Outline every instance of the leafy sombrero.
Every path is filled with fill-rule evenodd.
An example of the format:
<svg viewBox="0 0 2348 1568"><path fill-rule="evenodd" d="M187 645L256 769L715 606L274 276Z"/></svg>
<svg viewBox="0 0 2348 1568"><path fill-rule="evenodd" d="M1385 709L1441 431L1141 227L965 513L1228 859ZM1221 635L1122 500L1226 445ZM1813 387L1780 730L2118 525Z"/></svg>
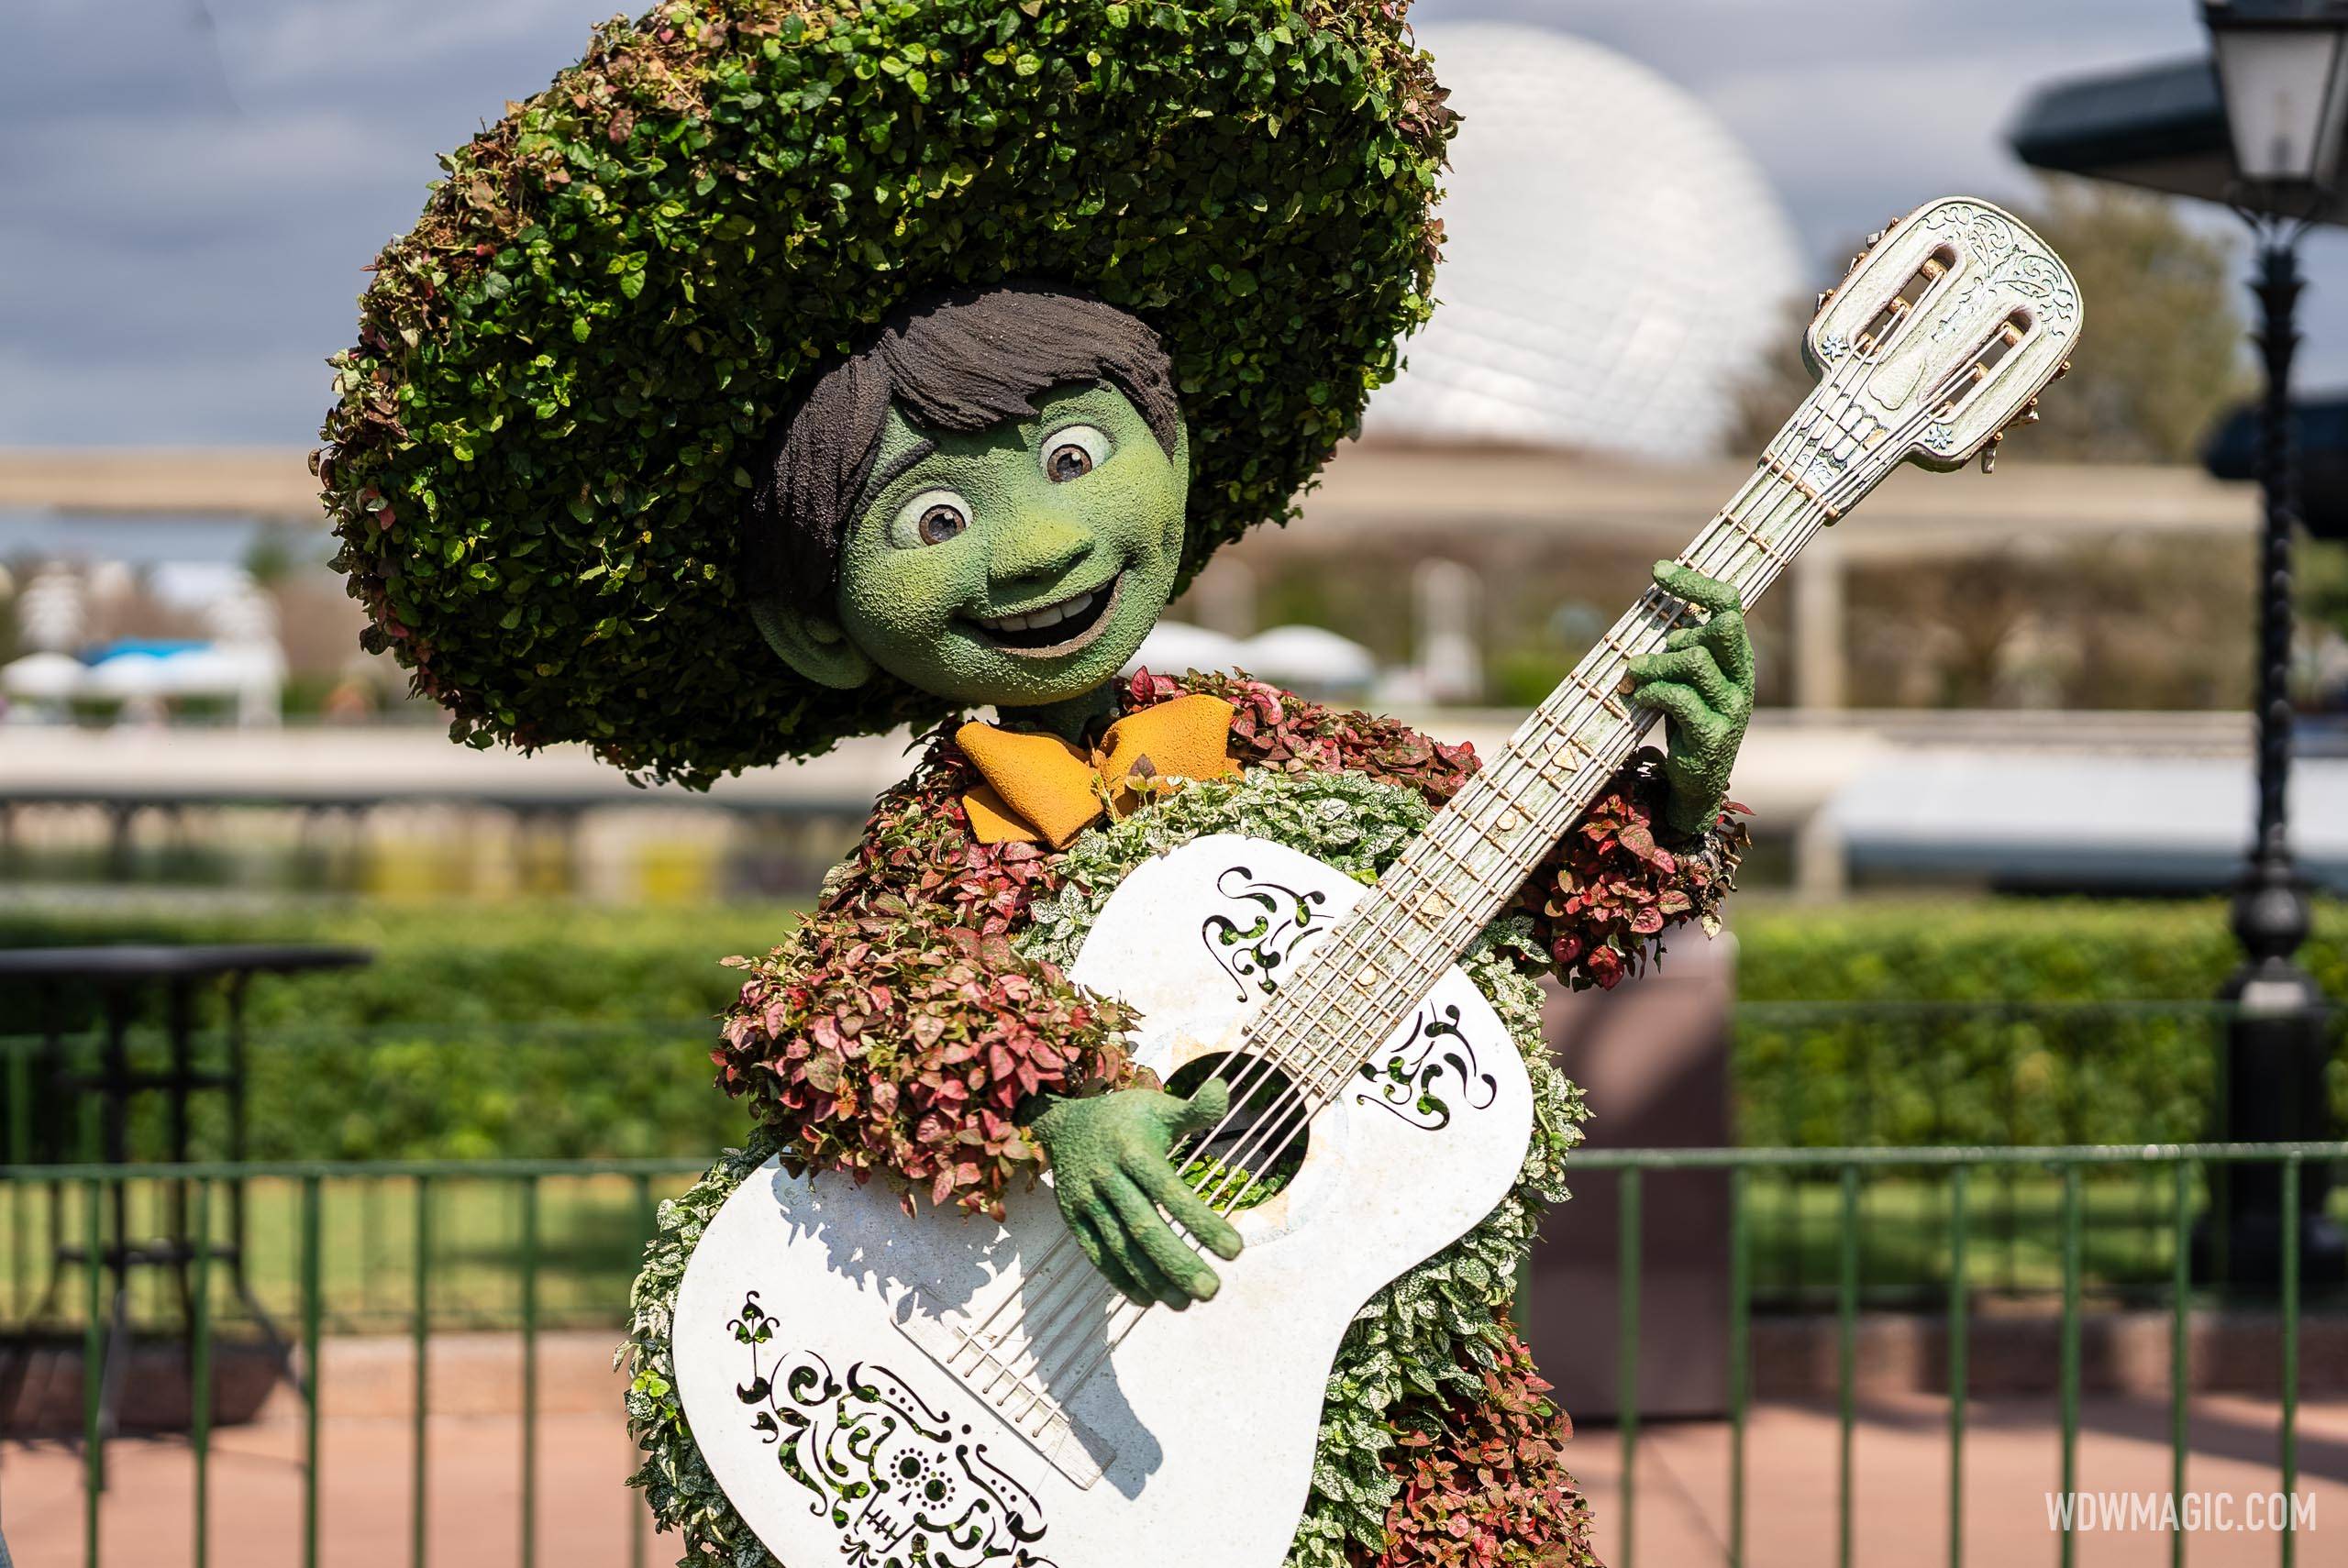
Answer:
<svg viewBox="0 0 2348 1568"><path fill-rule="evenodd" d="M1191 477L1181 580L1253 525L1281 519L1397 363L1397 340L1425 317L1440 228L1431 215L1452 116L1396 5L1372 0L903 0L861 6L783 0L692 0L600 28L585 58L453 155L417 226L379 257L316 463L343 546L336 560L372 618L366 646L392 650L471 745L583 742L630 772L694 783L946 712L947 702L885 678L847 691L803 681L760 646L737 570L758 453L816 373L859 347L893 307L927 292L1035 280L1087 293L1144 320L1167 348L1190 436Z"/></svg>

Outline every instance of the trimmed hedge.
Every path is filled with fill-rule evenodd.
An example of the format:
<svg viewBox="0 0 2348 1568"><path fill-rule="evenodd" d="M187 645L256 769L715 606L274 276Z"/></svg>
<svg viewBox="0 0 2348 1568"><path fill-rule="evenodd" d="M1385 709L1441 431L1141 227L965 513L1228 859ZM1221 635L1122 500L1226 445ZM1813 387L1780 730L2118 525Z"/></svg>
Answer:
<svg viewBox="0 0 2348 1568"><path fill-rule="evenodd" d="M1732 900L1730 916L1740 939L1739 995L1749 1001L2203 1001L2211 999L2239 960L2223 902L1996 899L1973 900L1861 900L1828 908ZM2315 933L2298 958L2329 996L2348 1000L2348 905L2319 903Z"/></svg>
<svg viewBox="0 0 2348 1568"><path fill-rule="evenodd" d="M376 952L367 969L254 981L246 1010L253 1033L249 1122L254 1158L567 1157L605 1154L703 1154L742 1137L742 1112L712 1087L715 1016L734 997L741 978L719 961L730 954L762 952L786 935L797 915L784 905L732 904L693 911L626 910L572 904L282 906L264 913L189 912L161 904L127 910L0 910L0 947L141 941L302 941L360 944ZM28 998L0 986L0 1035L35 1027ZM42 1118L39 1123L66 1136L71 1118ZM217 1005L206 1004L205 1022L217 1024Z"/></svg>
<svg viewBox="0 0 2348 1568"><path fill-rule="evenodd" d="M2213 999L2239 959L2222 903L2131 904L2080 900L1758 909L1741 917L1740 1009L1735 1034L1738 1138L1752 1145L2121 1143L2198 1139L2211 1133L2228 1021ZM2299 957L2329 996L2348 1000L2348 908L2320 907L2315 935ZM2336 1015L2331 1088L2336 1115L2348 1126L2348 1020Z"/></svg>
<svg viewBox="0 0 2348 1568"><path fill-rule="evenodd" d="M1430 216L1452 117L1396 4L1377 0L683 0L597 28L586 58L452 155L415 229L382 252L362 304L359 344L336 359L338 396L316 467L343 545L336 562L374 620L365 646L394 653L471 745L582 740L627 770L689 782L825 749L840 736L942 716L939 701L883 678L848 693L802 683L763 646L737 598L735 532L768 431L815 368L915 292L1026 278L1080 287L1147 320L1167 341L1190 427L1192 470L1185 582L1218 544L1292 512L1294 501L1397 364L1397 338L1425 318L1439 229Z"/></svg>
<svg viewBox="0 0 2348 1568"><path fill-rule="evenodd" d="M258 983L253 993L255 1154L272 1157L706 1153L742 1137L743 1112L712 1087L716 1021L742 978L717 960L772 946L795 917L781 905L728 905L679 911L524 903L491 906L324 906L254 917L156 908L132 911L0 910L0 945L140 940L318 940L360 942L379 950L372 969ZM2221 1020L2202 1008L2233 964L2223 906L1999 900L1948 904L1873 903L1815 911L1752 901L1731 909L1742 952L1736 1072L1746 1143L2119 1140L2195 1135L2205 1130ZM2332 997L2348 999L2348 907L2320 906L2316 937L2301 956ZM0 1019L24 1016L0 994Z"/></svg>

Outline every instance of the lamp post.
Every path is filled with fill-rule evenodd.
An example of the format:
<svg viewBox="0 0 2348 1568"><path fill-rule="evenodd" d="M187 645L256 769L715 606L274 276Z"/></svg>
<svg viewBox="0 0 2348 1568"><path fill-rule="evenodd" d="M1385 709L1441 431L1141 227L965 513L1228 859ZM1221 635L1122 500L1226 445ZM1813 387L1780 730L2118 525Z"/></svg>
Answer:
<svg viewBox="0 0 2348 1568"><path fill-rule="evenodd" d="M2221 1132L2229 1141L2266 1142L2324 1138L2330 1134L2325 1069L2330 1041L2323 996L2293 958L2310 933L2309 898L2289 850L2287 789L2294 736L2288 680L2292 643L2292 536L2298 518L2298 467L2290 399L2300 239L2332 197L2348 103L2348 4L2339 0L2206 0L2202 14L2212 39L2235 171L2229 198L2251 226L2256 242L2257 337L2265 375L2258 465L2265 513L2259 560L2256 691L2257 812L2254 836L2232 906L2232 926L2245 957L2221 996L2231 1006ZM2259 1162L2232 1167L2219 1195L2220 1212L2202 1232L2203 1270L2241 1284L2272 1283L2282 1276L2284 1167ZM2299 1210L2300 1273L2309 1279L2337 1279L2348 1273L2348 1239L2323 1216L2330 1169L2313 1162L2303 1167Z"/></svg>

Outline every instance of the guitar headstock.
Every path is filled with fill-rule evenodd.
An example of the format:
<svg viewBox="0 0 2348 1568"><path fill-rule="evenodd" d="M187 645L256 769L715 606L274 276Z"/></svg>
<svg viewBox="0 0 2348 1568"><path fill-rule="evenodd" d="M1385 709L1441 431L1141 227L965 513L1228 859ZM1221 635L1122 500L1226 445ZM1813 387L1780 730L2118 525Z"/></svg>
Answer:
<svg viewBox="0 0 2348 1568"><path fill-rule="evenodd" d="M1841 284L1825 296L1804 337L1804 355L1829 392L1850 399L1834 421L1869 450L1867 467L1884 471L1903 459L1938 469L1955 469L1980 454L1987 468L2008 425L2034 419L2036 395L2066 369L2083 315L2077 285L2058 255L2021 221L1988 202L1952 196L1922 205L1873 240Z"/></svg>

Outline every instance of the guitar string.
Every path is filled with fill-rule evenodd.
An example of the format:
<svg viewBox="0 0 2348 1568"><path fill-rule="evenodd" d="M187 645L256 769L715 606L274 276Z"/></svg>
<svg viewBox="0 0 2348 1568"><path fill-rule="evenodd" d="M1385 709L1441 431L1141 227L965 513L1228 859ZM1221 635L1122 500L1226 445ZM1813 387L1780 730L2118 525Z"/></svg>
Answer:
<svg viewBox="0 0 2348 1568"><path fill-rule="evenodd" d="M1861 473L1831 487L1824 495L1808 496L1794 505L1794 521L1785 538L1799 532L1806 536L1787 553L1789 560L1807 541L1807 536L1814 534L1825 513L1847 505L1853 494L1862 492L1869 481ZM1124 1308L1113 1309L1111 1331L1088 1362L1074 1368L1074 1381L1078 1386L1121 1342L1124 1334L1145 1316L1146 1309L1125 1302ZM1745 535L1726 547L1729 557L1746 545L1754 545L1766 564L1764 588L1785 567L1786 561L1772 559L1758 539ZM1913 417L1909 425L1899 427L1893 434L1904 436L1927 421L1930 415L1928 411ZM1045 1371L1047 1380L1057 1380L1064 1369L1052 1368ZM1792 496L1780 496L1772 507L1791 500ZM1288 1142L1294 1142L1292 1133Z"/></svg>
<svg viewBox="0 0 2348 1568"><path fill-rule="evenodd" d="M1719 573L1749 547L1757 558L1750 564L1762 590L1774 580L1814 532L1826 513L1836 509L1836 503L1848 502L1844 492L1880 480L1868 480L1864 471L1831 487L1824 496L1780 478L1757 521L1741 514L1739 503L1749 502L1768 465L1767 457L1735 498L1715 516L1706 531L1718 535L1710 547L1691 551L1681 559L1697 569ZM1322 1052L1307 1051L1307 1062L1313 1070L1301 1088L1294 1086L1259 1119L1244 1131L1255 1134L1254 1143L1258 1145L1267 1138L1278 1135L1281 1143L1269 1160L1257 1162L1267 1167L1279 1159L1329 1098L1343 1087L1345 1078L1358 1071L1358 1066ZM991 1328L1010 1300L1028 1296L1040 1315L1056 1321L1047 1325L1046 1335L1031 1341L1030 1370L1051 1380L1061 1370L1048 1364L1048 1352L1055 1349L1071 1318L1079 1321L1089 1314L1080 1310L1072 1315L1058 1311L1049 1300L1036 1300L1028 1291L1014 1291L990 1314L984 1328ZM1482 878L1446 841L1472 831L1485 847L1498 851L1505 857L1509 845L1492 842L1480 823L1469 822L1472 812L1455 814L1440 812L1423 838L1436 840L1461 869L1468 871L1480 891ZM1779 434L1781 438L1789 428L1795 431L1794 447L1810 448L1801 463L1787 465L1798 473L1808 468L1808 458L1822 455L1828 441L1838 435L1848 435L1820 407L1812 407L1815 419L1802 420L1800 410ZM1537 713L1532 717L1561 745L1579 734L1607 704L1603 697L1580 696L1578 712L1569 709L1554 713ZM1659 624L1648 628L1648 635L1670 629L1686 615L1686 608L1669 609L1674 601L1659 588L1651 589L1623 619L1627 622L1641 614L1659 617ZM1570 800L1571 788L1558 792L1551 786L1556 797L1536 813L1523 813L1546 829L1552 818L1563 814L1567 820L1556 823L1551 838L1570 825L1571 810L1582 809ZM1399 900L1390 900L1382 910L1374 911L1367 925L1341 929L1363 933L1363 939L1390 940L1398 932L1389 932L1382 923L1390 916L1399 922L1406 918ZM1121 1315L1123 1308L1130 1308L1134 1315L1124 1330L1137 1322L1146 1309L1135 1306L1113 1291L1102 1290L1091 1305L1112 1304L1112 1320ZM1339 966L1330 961L1329 950L1324 949L1314 967L1329 977L1316 988L1324 996L1343 977ZM1777 514L1790 502L1794 520L1774 547L1767 535L1780 522ZM1512 745L1492 774L1495 778L1511 764L1525 765L1529 759ZM1452 926L1469 923L1456 908L1451 915L1438 917L1436 930L1447 933ZM1051 1274L1052 1254L1059 1253L1069 1238L1064 1235L1038 1264L1037 1273ZM1619 734L1611 739L1617 744L1601 748L1628 750L1624 741L1634 743L1637 733ZM1245 1200L1261 1176L1252 1172L1233 1204ZM1092 1359L1094 1364L1123 1338L1122 1330L1110 1338ZM1613 630L1602 641L1621 657L1629 657L1629 651L1615 642ZM1780 461L1788 455L1775 439L1764 452ZM1502 810L1511 809L1510 799L1503 791L1488 797ZM989 1345L999 1348L1009 1337L1012 1329L991 1338ZM1232 1118L1228 1115L1206 1134L1209 1140L1228 1124ZM1843 391L1832 378L1821 383L1822 391ZM1222 1192L1227 1190L1228 1176L1208 1201L1219 1201ZM1233 1165L1246 1173L1248 1156L1244 1154ZM1321 1105L1307 1105L1308 1095L1322 1094ZM1000 1384L1003 1375L1020 1375L1015 1370L1007 1369L991 1381ZM1046 1297L1049 1297L1058 1281L1047 1279ZM1593 754L1577 771L1587 771L1597 759ZM1299 1110L1304 1112L1300 1125L1289 1126ZM1707 568L1704 558L1718 555L1722 560ZM1745 574L1743 568L1727 572L1732 580ZM1092 1367L1087 1365L1078 1377L1089 1376ZM1575 720L1568 728L1566 719L1571 712ZM1258 1057L1258 1064L1268 1064L1269 1056ZM1911 424L1921 424L1926 415L1919 415ZM1290 1065L1297 1065L1295 1056L1286 1058ZM1264 1075L1260 1071L1253 1076L1259 1081ZM1759 597L1756 590L1747 600ZM1590 750L1585 745L1575 749ZM1523 829L1501 831L1523 833ZM1031 1316L1023 1311L1022 1320Z"/></svg>
<svg viewBox="0 0 2348 1568"><path fill-rule="evenodd" d="M1755 474L1707 527L1717 536L1710 547L1690 551L1682 560L1700 570L1720 571L1749 547L1764 569L1758 576L1770 579L1786 564L1772 548L1767 534L1779 524L1778 513L1791 503L1797 521L1787 534L1807 531L1832 504L1804 494L1800 486L1781 481L1773 486L1758 519L1743 514L1760 488L1767 469L1756 463ZM1045 1319L1044 1331L1030 1341L1031 1360L1038 1370L1045 1370L1067 1327L1089 1315L1078 1300L1065 1304L1080 1309L1073 1314L1058 1309L1061 1304L1049 1301L1055 1281L1048 1281L1043 1299L1027 1291L1013 1292L990 1314L980 1331L993 1328L1009 1302L1024 1296L1033 1303L1036 1315ZM1494 843L1479 822L1470 821L1471 812L1439 812L1424 836L1434 840L1461 869L1468 871L1480 891L1483 879L1448 841L1473 831L1484 846L1506 854L1507 845ZM1550 713L1535 713L1539 727L1556 745L1579 736L1605 704L1605 697L1578 696L1578 706ZM1268 1137L1279 1136L1283 1154L1301 1127L1290 1127L1297 1110L1303 1110L1305 1125L1319 1108L1305 1106L1303 1097L1291 1090L1285 1105L1276 1101L1258 1121L1243 1131L1254 1133L1257 1144ZM1799 414L1787 425L1795 434L1794 447L1803 459L1797 470L1807 466L1807 458L1822 454L1829 439L1841 433L1831 418L1800 419ZM1548 841L1562 833L1582 803L1572 801L1570 789L1559 791L1550 785L1553 798L1535 812L1528 813ZM1660 623L1649 628L1649 632L1667 630L1687 615L1684 607L1673 608L1677 602L1658 588L1651 590L1623 620L1630 621L1642 613ZM1345 1077L1358 1070L1355 1066L1314 1053L1311 1060L1315 1070L1307 1082L1306 1092L1328 1095L1342 1088ZM1365 927L1349 928L1364 933L1363 940L1390 941L1394 934L1382 923L1389 917L1399 922L1408 917L1400 900L1390 900L1384 909L1372 911L1372 921ZM1513 763L1521 772L1527 761L1524 753L1512 745L1492 775L1496 779ZM1019 1325L1013 1323L1000 1333L988 1336L987 1348L1000 1348ZM1039 1262L1037 1273L1051 1274L1052 1254L1063 1250L1058 1242ZM1615 641L1615 630L1611 630L1603 641L1622 657L1630 653ZM1772 441L1767 452L1780 459L1790 455L1778 441ZM1437 922L1439 933L1452 925L1468 923L1456 915ZM1248 1161L1245 1143L1242 1154L1229 1167L1246 1172ZM1503 810L1511 809L1509 797L1504 790L1490 797ZM1324 952L1322 969L1335 976L1339 969ZM1587 769L1598 757L1585 743L1575 747L1591 755L1582 767ZM1232 1121L1229 1115L1206 1135L1211 1140ZM1227 1179L1207 1200L1215 1203L1227 1189ZM1235 1201L1243 1201L1253 1191L1254 1182L1252 1178ZM1250 1096L1264 1074L1258 1070L1247 1086ZM1114 1297L1114 1293L1097 1294L1092 1307ZM1827 391L1842 391L1832 380L1821 384ZM1298 1065L1293 1055L1282 1059L1291 1066ZM1269 1055L1258 1058L1258 1065L1271 1062ZM1801 547L1797 541L1785 558ZM1742 571L1731 571L1731 578L1742 575ZM1822 416L1823 409L1812 410Z"/></svg>
<svg viewBox="0 0 2348 1568"><path fill-rule="evenodd" d="M1493 851L1504 868L1512 857L1511 838L1526 830L1523 823L1508 825L1512 815L1530 816L1541 842L1552 842L1585 803L1572 799L1570 789L1561 800L1545 779L1541 782L1551 797L1539 807L1523 808L1513 803L1523 796L1523 781L1520 778L1514 788L1505 787L1487 798L1488 812L1445 812L1425 837L1482 889L1483 879L1470 862L1477 849ZM1780 514L1790 506L1795 517L1778 540L1781 545L1795 535L1814 533L1822 508L1831 510L1833 500L1800 500L1782 488L1769 499L1758 522L1744 514L1752 486L1715 519L1715 525L1726 524L1741 536L1720 539L1720 553L1731 561L1749 545L1757 555L1749 574L1757 580L1771 578L1791 557L1773 547L1769 535L1782 525ZM1377 940L1392 940L1386 922L1418 924L1417 920L1401 911L1404 897L1396 897L1376 913L1354 952ZM1616 630L1645 616L1650 620L1647 635L1668 628L1682 614L1666 602L1649 602L1627 613ZM1585 743L1577 742L1574 748L1591 754L1582 771L1594 771L1597 761L1613 761L1634 743L1637 732L1619 730L1600 744L1602 758ZM1506 772L1540 774L1528 767L1528 751L1513 745L1493 771L1496 778ZM1814 427L1798 431L1806 445L1818 448L1841 430L1831 421L1822 421ZM1588 728L1592 716L1586 703L1572 723L1571 736ZM1715 550L1696 550L1682 558L1692 565L1713 558ZM1244 1158L1237 1163L1255 1180L1263 1163ZM1604 644L1626 657L1631 653L1610 631ZM1543 714L1544 726L1554 734L1565 723L1560 716ZM1786 445L1772 442L1771 455L1782 458ZM1422 870L1407 859L1398 869ZM1362 1066L1350 1064L1346 1071L1362 1074ZM1464 855L1456 841L1466 841L1469 847ZM1834 488L1838 492L1852 488L1847 481ZM1795 552L1807 538L1792 540ZM1250 1187L1241 1188L1242 1200Z"/></svg>
<svg viewBox="0 0 2348 1568"><path fill-rule="evenodd" d="M1592 690L1576 678L1568 678L1577 690L1572 707L1554 714L1543 715L1537 710L1535 717L1544 719L1545 727L1555 735L1568 738L1577 736L1588 727L1599 710L1605 706L1611 694L1593 695ZM1301 977L1305 982L1301 994L1295 997L1294 1005L1287 1010L1291 1015L1324 1005L1340 977L1340 966L1324 960L1311 973ZM1728 547L1731 552L1755 541L1752 536L1734 529L1735 514L1741 503L1748 502L1767 473L1765 464L1757 462L1753 474L1722 511L1715 514L1711 527L1726 523L1740 536ZM1234 1101L1242 1103L1255 1093L1273 1059L1268 1055L1258 1055L1256 1066L1257 1069L1244 1088L1234 1088ZM1812 406L1822 415L1825 397L1849 389L1842 384L1842 374L1822 381L1819 394L1812 401ZM1633 612L1645 610L1652 614L1667 596L1658 588L1651 588ZM1823 448L1824 437L1804 429L1797 431L1797 442L1804 442L1820 451ZM1436 822L1443 824L1448 817L1455 823L1457 820L1447 810L1437 814ZM1504 763L1519 756L1512 743L1512 751L1503 757ZM1858 374L1856 368L1848 368L1844 373L1856 381ZM1207 1134L1210 1141L1222 1131L1222 1123ZM1826 428L1833 428L1832 420L1821 419L1818 424ZM1778 488L1782 491L1796 489L1779 480ZM1685 612L1674 610L1670 619L1678 620ZM1799 410L1795 418L1788 420L1789 426L1794 426L1800 416ZM1570 725L1563 722L1567 711L1573 714ZM1610 629L1606 641L1611 646L1613 629ZM1773 502L1790 498L1782 494L1773 498ZM1552 744L1564 745L1567 740L1559 739ZM1461 869L1472 869L1463 863ZM1771 448L1777 447L1777 442L1773 439ZM1766 559L1766 546L1762 552Z"/></svg>
<svg viewBox="0 0 2348 1568"><path fill-rule="evenodd" d="M1147 1312L1128 1303L1112 1310L1110 1330L1087 1361L1069 1369L1058 1368L1041 1369L1047 1381L1057 1381L1072 1371L1073 1386L1080 1386ZM1795 507L1795 522L1787 537L1796 532L1813 536L1825 513L1848 504L1851 493L1864 491L1865 483L1847 481L1833 486L1824 494ZM1771 581L1786 562L1768 560L1766 547L1760 551L1768 564L1765 575ZM1905 436L1927 421L1929 413L1913 417L1910 425L1895 433ZM1746 536L1729 547L1732 553L1745 544L1760 545L1758 540ZM1807 537L1794 544L1794 554L1807 542Z"/></svg>
<svg viewBox="0 0 2348 1568"><path fill-rule="evenodd" d="M1427 947L1456 948L1459 933L1477 931L1490 918L1494 881L1521 879L1513 872L1523 843L1553 844L1587 803L1578 790L1529 812L1502 805L1489 812L1465 812L1428 834L1429 851L1400 865L1401 885L1365 928L1346 956L1363 954L1363 976L1351 997L1343 994L1319 1027L1381 1037L1388 1032L1359 1021L1368 986L1376 983L1380 951L1391 969L1398 933L1415 920L1402 906L1422 895L1418 884L1431 880L1430 867L1441 860L1464 874L1472 893L1433 919ZM1312 1101L1336 1092L1346 1076L1376 1077L1364 1063L1346 1062L1340 1073L1320 1070L1295 1102L1257 1122L1251 1146L1244 1146L1231 1164L1241 1175L1223 1181L1212 1199L1220 1203L1236 1184L1235 1204L1244 1202L1269 1167L1259 1146L1293 1132L1291 1123L1318 1110ZM1622 726L1593 748L1589 771L1612 773L1634 746L1645 725ZM1664 607L1656 607L1656 622L1667 627Z"/></svg>
<svg viewBox="0 0 2348 1568"><path fill-rule="evenodd" d="M1375 952L1359 953L1371 938L1384 935L1378 922L1402 907L1404 899L1391 896L1374 915L1368 928L1348 928L1362 934L1346 949L1343 960L1334 960L1326 947L1317 956L1319 977L1332 977L1317 988L1309 986L1296 1003L1283 1008L1283 1018L1312 1017L1315 1009L1327 1004L1327 993L1342 981L1341 970L1349 966L1357 952L1364 961L1375 966ZM1463 855L1451 841L1472 834L1482 847L1497 850L1504 865L1507 858L1507 845L1492 843L1473 810L1456 813L1449 809L1440 812L1423 837L1469 876L1475 894L1483 896L1485 877L1471 863L1472 851ZM1723 564L1749 545L1757 547L1761 565L1770 563L1770 552L1760 536L1778 520L1770 514L1764 522L1748 525L1755 533L1735 527L1739 502L1749 501L1764 467L1756 463L1755 474L1704 531L1721 533ZM1650 626L1649 635L1668 629L1686 615L1685 608L1671 608L1678 602L1658 587L1651 588L1601 639L1601 644L1615 652L1619 662L1630 653L1616 639L1623 624L1644 618L1659 624ZM1800 487L1782 482L1766 506L1771 514L1789 502L1793 502L1797 520L1818 503L1802 495ZM1822 454L1830 434L1840 430L1831 419L1821 418L1815 431L1806 428L1798 431L1798 441L1813 448L1809 457ZM1607 705L1606 698L1582 696L1567 734L1577 735L1589 727L1600 708ZM1526 752L1512 742L1493 770L1494 775L1523 772L1530 762ZM1504 784L1487 797L1502 811L1511 809L1511 792ZM1539 814L1544 830L1549 825L1547 819L1567 801L1553 798ZM1697 558L1711 558L1713 549L1692 549L1683 559L1697 566ZM1397 867L1408 876L1415 869L1408 851ZM1209 1198L1210 1203L1220 1201L1228 1187L1228 1177ZM1250 1161L1235 1158L1228 1168L1247 1173ZM1594 771L1595 756L1577 769L1577 774ZM1831 380L1821 383L1822 392L1844 391ZM1358 1065L1346 1064L1343 1070L1347 1076L1359 1070ZM1561 727L1561 716L1544 726L1554 731ZM1628 751L1628 746L1600 744L1605 749ZM1249 1186L1241 1189L1241 1201L1253 1187L1252 1176ZM1774 456L1778 444L1773 440L1769 449ZM1260 1131L1268 1122L1260 1120L1256 1125ZM1558 824L1559 833L1570 823ZM1799 414L1788 424L1796 425Z"/></svg>

